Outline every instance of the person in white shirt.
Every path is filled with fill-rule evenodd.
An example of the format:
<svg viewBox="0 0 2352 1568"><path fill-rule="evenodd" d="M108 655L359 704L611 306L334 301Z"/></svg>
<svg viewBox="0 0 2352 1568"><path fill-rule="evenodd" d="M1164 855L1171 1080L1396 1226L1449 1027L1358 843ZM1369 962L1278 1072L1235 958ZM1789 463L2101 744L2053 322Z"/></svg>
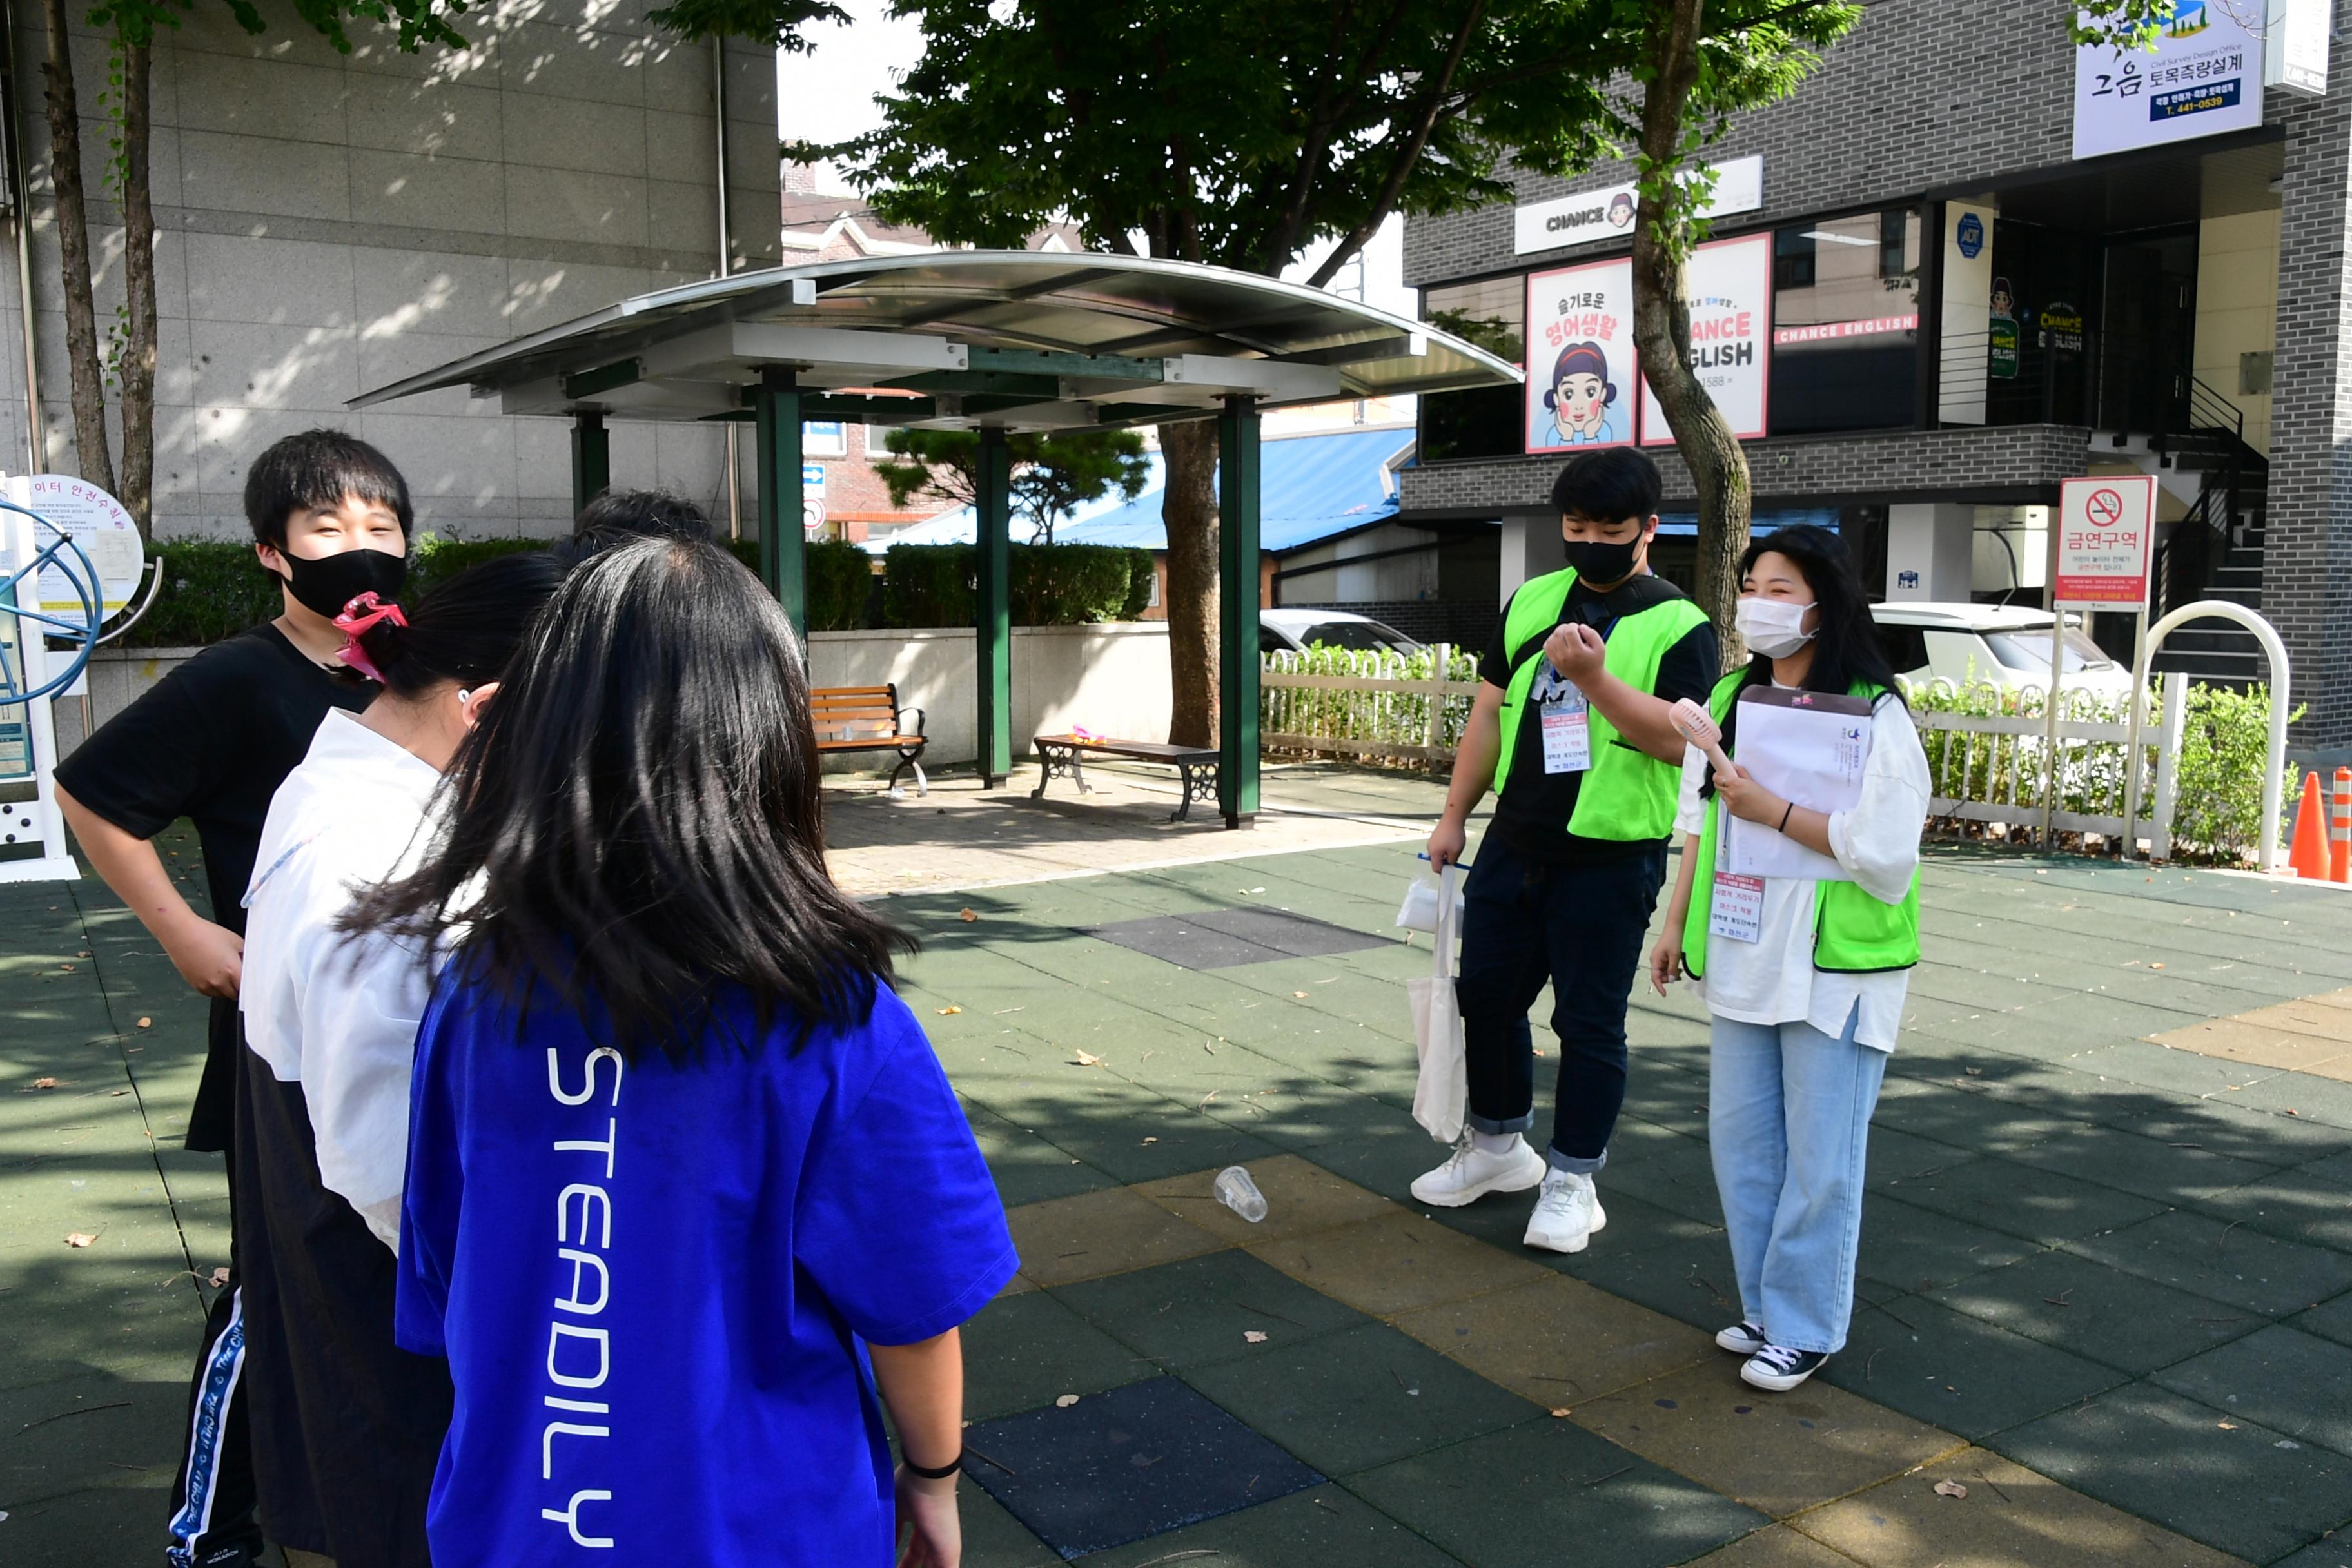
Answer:
<svg viewBox="0 0 2352 1568"><path fill-rule="evenodd" d="M272 797L249 889L237 1113L238 1204L234 1218L245 1276L246 1378L273 1387L256 1410L299 1411L299 1431L257 1420L251 1434L263 1522L294 1563L330 1558L342 1568L425 1568L425 1505L452 1406L446 1365L396 1349L392 1326L414 1043L432 979L427 953L383 935L351 937L339 928L360 889L410 870L430 844L438 786L499 677L564 572L551 552L496 557L447 579L406 610L363 593L334 621L348 637L343 659L383 686L363 714L331 710L299 765Z"/></svg>
<svg viewBox="0 0 2352 1568"><path fill-rule="evenodd" d="M1868 1129L1918 953L1916 865L1931 786L1922 744L1877 638L1850 552L1835 533L1803 524L1778 530L1746 552L1735 623L1754 658L1717 685L1710 706L1731 771L1715 769L1696 744L1686 752L1676 827L1685 836L1679 876L1650 966L1657 990L1686 975L1711 1013L1709 1125L1712 1153L1744 1318L1715 1337L1720 1347L1744 1356L1743 1380L1773 1392L1796 1388L1843 1345L1851 1319ZM1829 811L1772 795L1738 765L1738 694L1759 686L1859 698L1870 703L1858 796ZM1782 836L1823 858L1823 877L1726 875L1715 854L1727 817Z"/></svg>

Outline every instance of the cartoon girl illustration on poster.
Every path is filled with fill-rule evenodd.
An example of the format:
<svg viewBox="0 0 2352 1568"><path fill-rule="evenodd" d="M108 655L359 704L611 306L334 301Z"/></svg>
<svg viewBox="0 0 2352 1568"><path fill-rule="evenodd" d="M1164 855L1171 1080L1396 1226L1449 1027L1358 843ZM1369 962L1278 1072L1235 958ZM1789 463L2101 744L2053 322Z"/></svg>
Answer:
<svg viewBox="0 0 2352 1568"><path fill-rule="evenodd" d="M1622 229L1630 226L1634 216L1635 205L1632 195L1620 191L1612 196L1606 212L1606 221L1614 228Z"/></svg>
<svg viewBox="0 0 2352 1568"><path fill-rule="evenodd" d="M1608 445L1622 442L1612 412L1619 390L1611 379L1607 356L1599 343L1588 341L1569 343L1561 352L1552 372L1550 387L1541 401L1550 416L1532 445L1551 447L1582 445Z"/></svg>

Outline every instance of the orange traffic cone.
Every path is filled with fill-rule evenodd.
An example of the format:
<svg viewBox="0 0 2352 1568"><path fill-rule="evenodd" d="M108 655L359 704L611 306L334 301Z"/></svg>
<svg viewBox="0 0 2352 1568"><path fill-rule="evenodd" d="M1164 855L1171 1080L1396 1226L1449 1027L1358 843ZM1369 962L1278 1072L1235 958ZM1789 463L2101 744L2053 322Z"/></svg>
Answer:
<svg viewBox="0 0 2352 1568"><path fill-rule="evenodd" d="M2352 880L2352 767L2339 765L2335 772L2331 802L2330 839L2330 880L2341 884Z"/></svg>
<svg viewBox="0 0 2352 1568"><path fill-rule="evenodd" d="M2297 816L2289 862L2291 870L2301 879L2325 880L2329 875L2329 854L2326 821L2326 809L2317 772L2306 773L2303 801Z"/></svg>

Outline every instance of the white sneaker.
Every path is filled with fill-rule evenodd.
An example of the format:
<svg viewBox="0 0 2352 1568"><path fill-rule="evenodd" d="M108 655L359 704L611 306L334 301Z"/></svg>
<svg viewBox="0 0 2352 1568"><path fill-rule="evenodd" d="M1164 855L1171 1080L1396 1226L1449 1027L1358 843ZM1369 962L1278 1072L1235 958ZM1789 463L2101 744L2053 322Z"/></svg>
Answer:
<svg viewBox="0 0 2352 1568"><path fill-rule="evenodd" d="M1524 1237L1524 1245L1570 1254L1580 1253L1587 1247L1591 1235L1605 1226L1607 1217L1598 1201L1592 1176L1553 1170L1548 1173Z"/></svg>
<svg viewBox="0 0 2352 1568"><path fill-rule="evenodd" d="M1490 1193L1515 1193L1538 1186L1544 1180L1549 1163L1520 1137L1513 1137L1509 1149L1498 1154L1479 1152L1471 1134L1465 1131L1447 1163L1412 1181L1410 1190L1415 1200L1434 1206L1463 1206Z"/></svg>

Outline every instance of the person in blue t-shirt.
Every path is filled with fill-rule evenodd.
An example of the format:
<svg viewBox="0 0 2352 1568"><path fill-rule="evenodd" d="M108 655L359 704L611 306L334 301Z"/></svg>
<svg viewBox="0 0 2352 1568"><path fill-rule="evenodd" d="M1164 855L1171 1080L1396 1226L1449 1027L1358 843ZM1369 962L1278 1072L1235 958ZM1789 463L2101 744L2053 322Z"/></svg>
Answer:
<svg viewBox="0 0 2352 1568"><path fill-rule="evenodd" d="M961 1325L993 1297L1018 1267L1003 1211L971 1131L919 1026L890 987L893 954L913 944L834 885L824 868L818 767L802 649L776 602L719 546L673 538L619 546L580 565L551 601L452 770L446 833L415 874L373 890L347 923L445 943L453 951L419 1027L394 1327L404 1348L446 1356L456 1397L425 1520L436 1568L609 1562L840 1568L902 1563L952 1568L961 1554L954 1479L961 1455ZM887 1406L901 1444L895 1475L881 1415Z"/></svg>

